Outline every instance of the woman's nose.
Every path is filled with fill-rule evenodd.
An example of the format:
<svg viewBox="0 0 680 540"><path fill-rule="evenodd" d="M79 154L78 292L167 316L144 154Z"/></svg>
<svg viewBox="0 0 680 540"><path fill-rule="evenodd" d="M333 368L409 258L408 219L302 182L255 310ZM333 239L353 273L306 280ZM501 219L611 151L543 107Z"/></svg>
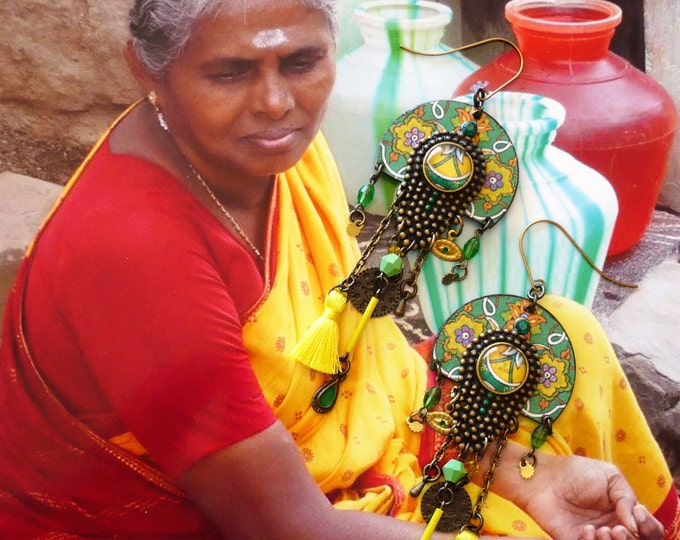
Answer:
<svg viewBox="0 0 680 540"><path fill-rule="evenodd" d="M256 111L267 115L273 119L279 119L286 115L294 106L295 101L287 80L282 75L277 73L263 76L258 88L257 94L253 96Z"/></svg>

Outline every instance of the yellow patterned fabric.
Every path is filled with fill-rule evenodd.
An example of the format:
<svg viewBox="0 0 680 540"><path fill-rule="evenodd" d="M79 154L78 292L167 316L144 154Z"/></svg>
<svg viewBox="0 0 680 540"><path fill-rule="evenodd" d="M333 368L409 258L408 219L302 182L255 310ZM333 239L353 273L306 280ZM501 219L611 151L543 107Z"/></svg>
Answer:
<svg viewBox="0 0 680 540"><path fill-rule="evenodd" d="M420 437L409 430L404 419L421 406L428 375L426 363L409 346L391 317L371 318L351 358L352 366L347 380L341 384L339 399L330 413L321 416L311 408L311 397L327 377L291 360L289 355L300 337L323 312L325 295L351 271L359 255L357 245L346 236L347 203L328 147L320 136L295 168L278 176L276 190L278 216L275 271L263 304L254 310L244 328L244 341L266 397L279 418L293 436L316 482L338 507L393 514L403 519L422 520L415 501L407 492L421 479L417 458ZM628 477L641 501L655 511L668 495L673 483L663 458L649 430L610 345L593 315L579 304L560 298L548 297L541 302L563 324L575 348L577 370L575 390L569 405L554 426L555 435L539 451L563 455L574 453L615 462ZM509 502L491 493L483 510L486 533L547 537L531 518ZM341 351L361 316L349 305L340 319ZM511 437L529 448L534 422L522 417L520 432ZM478 488L471 486L473 501Z"/></svg>
<svg viewBox="0 0 680 540"><path fill-rule="evenodd" d="M320 135L296 167L278 176L276 188L278 215L277 237L275 241L276 271L264 304L254 312L244 327L244 341L262 388L275 413L296 440L309 469L320 486L340 506L380 512L392 511L407 519L414 516L415 500L394 492L387 482L377 484L373 479L381 475L393 478L402 486L410 486L417 482L420 473L416 457L420 439L408 429L404 419L420 406L425 388L427 366L421 357L410 348L395 323L388 317L371 319L355 348L348 378L341 385L338 400L331 412L321 416L311 408L312 395L327 378L290 359L289 355L300 337L323 312L323 301L329 290L350 273L359 255L358 247L346 236L347 202L328 148ZM349 305L340 319L340 348L345 346L361 315Z"/></svg>

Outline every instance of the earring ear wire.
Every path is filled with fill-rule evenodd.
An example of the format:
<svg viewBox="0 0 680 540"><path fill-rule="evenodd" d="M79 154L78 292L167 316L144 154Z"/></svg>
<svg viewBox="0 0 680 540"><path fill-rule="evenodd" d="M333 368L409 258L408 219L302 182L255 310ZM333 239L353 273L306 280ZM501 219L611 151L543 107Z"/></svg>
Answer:
<svg viewBox="0 0 680 540"><path fill-rule="evenodd" d="M541 292L545 292L545 280L535 280L532 275L527 257L524 248L524 238L531 227L541 223L546 223L556 227L562 232L588 264L601 276L605 279L618 285L630 288L638 288L637 284L624 282L616 279L610 276L597 267L595 264L562 225L552 220L546 219L541 219L533 222L526 226L520 236L519 243L519 249L522 259L524 265L531 284L531 292L538 293L542 296Z"/></svg>
<svg viewBox="0 0 680 540"><path fill-rule="evenodd" d="M415 50L401 43L400 48L409 52L423 56L443 56L463 51L484 45L490 43L498 42L507 44L513 48L519 57L519 66L515 74L493 91L484 91L475 95L475 99L483 102L489 99L506 87L520 76L524 66L524 58L522 53L516 44L507 39L498 37L493 37L469 44L460 47L439 52L424 52Z"/></svg>

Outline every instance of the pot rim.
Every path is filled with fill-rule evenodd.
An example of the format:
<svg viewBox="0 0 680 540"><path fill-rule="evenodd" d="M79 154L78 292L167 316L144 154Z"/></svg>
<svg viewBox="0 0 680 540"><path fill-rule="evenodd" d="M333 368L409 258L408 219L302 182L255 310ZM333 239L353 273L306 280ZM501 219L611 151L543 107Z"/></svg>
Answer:
<svg viewBox="0 0 680 540"><path fill-rule="evenodd" d="M505 17L511 25L527 29L567 34L590 33L611 30L619 25L622 19L622 11L619 6L606 0L512 0L505 5ZM557 11L561 9L577 8L581 10L587 10L593 14L593 18L588 20L554 20L531 16L526 11L538 8L551 8Z"/></svg>

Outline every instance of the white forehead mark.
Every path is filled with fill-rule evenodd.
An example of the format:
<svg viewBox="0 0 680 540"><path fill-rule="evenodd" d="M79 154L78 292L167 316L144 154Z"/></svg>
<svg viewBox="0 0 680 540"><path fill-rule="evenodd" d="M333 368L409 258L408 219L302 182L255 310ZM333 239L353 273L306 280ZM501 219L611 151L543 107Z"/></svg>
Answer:
<svg viewBox="0 0 680 540"><path fill-rule="evenodd" d="M282 29L268 29L258 32L253 38L252 43L254 47L264 49L279 46L289 41Z"/></svg>

